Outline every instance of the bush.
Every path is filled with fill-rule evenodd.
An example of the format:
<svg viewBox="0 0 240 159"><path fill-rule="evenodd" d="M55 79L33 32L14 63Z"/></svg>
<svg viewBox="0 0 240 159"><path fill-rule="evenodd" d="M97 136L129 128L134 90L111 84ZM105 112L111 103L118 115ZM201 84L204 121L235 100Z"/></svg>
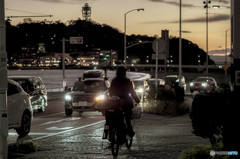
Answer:
<svg viewBox="0 0 240 159"><path fill-rule="evenodd" d="M176 100L178 99L176 95L175 91L171 86L167 85L164 87L159 87L156 94L156 88L151 86L147 96L147 102L144 107L144 111L148 113L157 114L163 115L174 116L180 115L186 113L186 110L184 110L184 105L180 100ZM156 99L155 100L155 95L158 98Z"/></svg>
<svg viewBox="0 0 240 159"><path fill-rule="evenodd" d="M37 151L38 146L32 141L24 141L20 143L9 144L8 147L8 154L9 158L16 157L20 157L24 155L22 154L26 154Z"/></svg>
<svg viewBox="0 0 240 159"><path fill-rule="evenodd" d="M240 132L236 125L238 125L239 117L238 112L238 108L240 104L238 99L240 94L231 92L230 93L216 92L205 94L204 93L196 95L193 101L191 113L189 114L192 121L193 133L198 136L205 138L209 138L210 143L214 146L220 142L222 142L224 146L224 150L228 150L232 151L239 150L239 141L240 143L239 136Z"/></svg>

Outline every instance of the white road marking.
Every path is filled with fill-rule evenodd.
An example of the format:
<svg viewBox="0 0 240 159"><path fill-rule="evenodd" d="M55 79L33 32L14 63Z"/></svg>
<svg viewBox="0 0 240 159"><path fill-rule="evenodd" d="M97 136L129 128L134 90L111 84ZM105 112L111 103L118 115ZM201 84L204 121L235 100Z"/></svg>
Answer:
<svg viewBox="0 0 240 159"><path fill-rule="evenodd" d="M46 128L46 130L64 130L74 128L72 127L65 127L61 128L55 127L48 127L50 128Z"/></svg>
<svg viewBox="0 0 240 159"><path fill-rule="evenodd" d="M50 137L64 133L76 130L81 129L95 125L105 122L105 120L103 120L101 121L87 125L79 127L72 129L71 129L64 131L53 134L48 135L40 137L35 138L33 139L29 139L29 141L32 140L37 140L45 138Z"/></svg>
<svg viewBox="0 0 240 159"><path fill-rule="evenodd" d="M30 133L27 135L52 135L57 133ZM9 135L19 135L16 133L11 132L9 133L7 134Z"/></svg>
<svg viewBox="0 0 240 159"><path fill-rule="evenodd" d="M39 116L39 117L35 117L35 118L44 118L44 117L54 116L54 115L62 114L66 112L60 112L60 113L51 114L51 115ZM33 118L34 118L34 117Z"/></svg>
<svg viewBox="0 0 240 159"><path fill-rule="evenodd" d="M73 120L78 120L82 118L79 117L73 117L71 118L63 119L55 121L50 121L39 125L44 125L56 123L64 121Z"/></svg>

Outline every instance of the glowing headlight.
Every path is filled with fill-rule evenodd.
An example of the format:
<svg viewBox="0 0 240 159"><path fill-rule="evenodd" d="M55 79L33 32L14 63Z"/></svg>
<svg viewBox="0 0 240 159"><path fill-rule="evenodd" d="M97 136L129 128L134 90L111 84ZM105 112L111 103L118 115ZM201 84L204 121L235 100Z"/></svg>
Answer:
<svg viewBox="0 0 240 159"><path fill-rule="evenodd" d="M102 100L106 97L104 95L100 95L96 97L97 102L98 100Z"/></svg>
<svg viewBox="0 0 240 159"><path fill-rule="evenodd" d="M69 101L71 100L71 96L70 95L66 95L65 98L68 102Z"/></svg>
<svg viewBox="0 0 240 159"><path fill-rule="evenodd" d="M202 83L203 88L204 87L207 87L207 83Z"/></svg>
<svg viewBox="0 0 240 159"><path fill-rule="evenodd" d="M135 91L140 93L144 91L142 90L144 89L140 88Z"/></svg>
<svg viewBox="0 0 240 159"><path fill-rule="evenodd" d="M160 85L164 85L165 83L165 81L160 81Z"/></svg>
<svg viewBox="0 0 240 159"><path fill-rule="evenodd" d="M190 83L190 86L193 86L194 84L195 83Z"/></svg>

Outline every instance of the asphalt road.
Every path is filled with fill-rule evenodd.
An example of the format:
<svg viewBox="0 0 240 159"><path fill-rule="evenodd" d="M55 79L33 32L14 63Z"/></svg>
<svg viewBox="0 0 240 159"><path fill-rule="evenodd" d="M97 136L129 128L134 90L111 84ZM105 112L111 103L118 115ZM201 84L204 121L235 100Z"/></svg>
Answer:
<svg viewBox="0 0 240 159"><path fill-rule="evenodd" d="M62 100L56 100L58 101L54 101L48 102L48 106L47 106L45 111L46 112L40 113L36 110L34 110L34 114L33 115L34 117L31 124L31 129L30 133L26 136L22 138L19 137L15 130L11 129L9 130L8 143L8 144L13 143L20 142L24 140L30 139L34 139L50 135L55 135L55 134L80 128L81 127L100 122L104 122L105 118L102 114L101 112L84 112L80 118L80 116L78 112L73 112L72 116L66 116L65 114L64 105L64 101Z"/></svg>

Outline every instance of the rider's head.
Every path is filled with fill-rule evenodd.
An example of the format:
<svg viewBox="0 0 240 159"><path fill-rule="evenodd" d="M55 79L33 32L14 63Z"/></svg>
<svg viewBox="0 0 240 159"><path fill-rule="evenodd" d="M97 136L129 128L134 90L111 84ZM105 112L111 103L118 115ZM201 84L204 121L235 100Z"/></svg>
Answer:
<svg viewBox="0 0 240 159"><path fill-rule="evenodd" d="M118 77L122 76L126 76L126 68L122 66L118 67L116 74Z"/></svg>

